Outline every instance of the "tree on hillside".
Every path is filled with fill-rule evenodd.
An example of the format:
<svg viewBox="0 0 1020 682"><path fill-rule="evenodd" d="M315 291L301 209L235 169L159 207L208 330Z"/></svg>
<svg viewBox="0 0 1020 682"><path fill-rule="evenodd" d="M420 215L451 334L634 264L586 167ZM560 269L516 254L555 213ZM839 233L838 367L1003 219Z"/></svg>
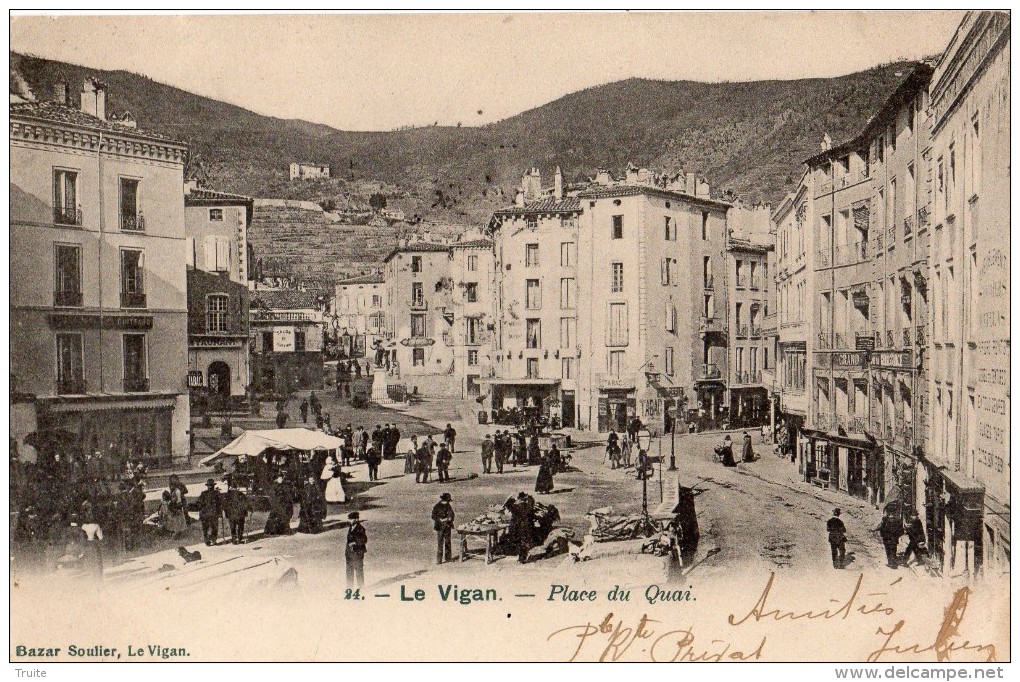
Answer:
<svg viewBox="0 0 1020 682"><path fill-rule="evenodd" d="M372 209L379 210L386 208L387 202L385 195L378 193L373 193L369 199L369 204Z"/></svg>

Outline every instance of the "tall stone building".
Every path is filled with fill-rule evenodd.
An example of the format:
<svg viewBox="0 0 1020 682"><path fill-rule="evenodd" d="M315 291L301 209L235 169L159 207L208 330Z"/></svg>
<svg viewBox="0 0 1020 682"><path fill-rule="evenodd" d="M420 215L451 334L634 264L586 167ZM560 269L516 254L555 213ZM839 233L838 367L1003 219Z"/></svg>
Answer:
<svg viewBox="0 0 1020 682"><path fill-rule="evenodd" d="M925 197L931 232L931 261L928 277L934 306L928 331L930 347L925 377L931 398L929 447L918 484L917 503L929 530L929 544L947 574L986 572L1008 575L1010 559L1010 248L1010 18L1007 12L968 12L936 66L930 89L933 138L926 158L931 179Z"/></svg>
<svg viewBox="0 0 1020 682"><path fill-rule="evenodd" d="M80 94L80 106L68 106L66 85L57 89L56 101L14 101L10 105L10 245L11 249L10 306L11 373L16 392L29 400L18 407L24 418L12 420L13 436L22 443L28 429L58 435L66 457L100 449L120 468L127 457L146 457L151 465L166 465L189 454L189 409L187 391L187 317L183 170L187 149L185 144L137 128L133 120L107 117L105 84L87 78ZM36 454L52 457L52 450Z"/></svg>

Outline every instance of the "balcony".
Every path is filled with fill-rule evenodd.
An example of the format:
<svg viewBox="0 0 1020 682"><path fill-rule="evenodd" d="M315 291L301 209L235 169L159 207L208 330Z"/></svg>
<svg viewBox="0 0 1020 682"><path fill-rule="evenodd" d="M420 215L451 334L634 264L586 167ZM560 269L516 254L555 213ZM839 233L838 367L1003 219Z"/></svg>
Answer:
<svg viewBox="0 0 1020 682"><path fill-rule="evenodd" d="M83 307L83 294L79 291L56 291L54 294L54 307Z"/></svg>
<svg viewBox="0 0 1020 682"><path fill-rule="evenodd" d="M53 206L53 220L55 224L60 225L81 226L83 221L83 215L80 206L76 208L72 206Z"/></svg>
<svg viewBox="0 0 1020 682"><path fill-rule="evenodd" d="M726 331L723 322L720 318L702 316L700 326L700 333L705 334L713 333L718 334L724 334Z"/></svg>
<svg viewBox="0 0 1020 682"><path fill-rule="evenodd" d="M891 349L895 347L893 330L889 329L891 330L886 330L886 340L885 347Z"/></svg>
<svg viewBox="0 0 1020 682"><path fill-rule="evenodd" d="M410 302L409 306L412 311L421 311L428 310L428 302L423 299L415 299Z"/></svg>
<svg viewBox="0 0 1020 682"><path fill-rule="evenodd" d="M844 428L849 432L858 433L862 433L868 430L868 418L864 416L850 416L846 421L846 425Z"/></svg>
<svg viewBox="0 0 1020 682"><path fill-rule="evenodd" d="M760 326L754 325L752 324L750 327L750 338L760 338L762 335L762 330Z"/></svg>
<svg viewBox="0 0 1020 682"><path fill-rule="evenodd" d="M748 325L736 325L736 336L739 338L748 338Z"/></svg>
<svg viewBox="0 0 1020 682"><path fill-rule="evenodd" d="M831 266L830 252L829 248L822 248L817 253L816 269L827 268Z"/></svg>
<svg viewBox="0 0 1020 682"><path fill-rule="evenodd" d="M750 289L756 291L760 289L760 279L752 277L750 280Z"/></svg>
<svg viewBox="0 0 1020 682"><path fill-rule="evenodd" d="M903 234L904 238L910 237L913 232L914 228L914 215L909 215L904 218L903 225Z"/></svg>
<svg viewBox="0 0 1020 682"><path fill-rule="evenodd" d="M149 392L149 379L142 377L125 377L123 383L125 393L134 393Z"/></svg>
<svg viewBox="0 0 1020 682"><path fill-rule="evenodd" d="M709 290L714 289L714 277L711 275L707 275L704 279L704 289Z"/></svg>
<svg viewBox="0 0 1020 682"><path fill-rule="evenodd" d="M872 244L871 251L876 253L882 250L884 246L884 236L880 233L876 233L871 240Z"/></svg>
<svg viewBox="0 0 1020 682"><path fill-rule="evenodd" d="M825 431L831 431L836 429L837 425L836 420L832 414L819 412L815 416L815 425L818 430Z"/></svg>
<svg viewBox="0 0 1020 682"><path fill-rule="evenodd" d="M853 264L867 261L869 249L867 240L863 240L855 243L837 246L835 252L835 265L840 266Z"/></svg>
<svg viewBox="0 0 1020 682"><path fill-rule="evenodd" d="M926 345L926 329L925 325L920 325L916 327L916 342L917 346L922 347Z"/></svg>
<svg viewBox="0 0 1020 682"><path fill-rule="evenodd" d="M276 311L257 310L253 309L250 312L250 322L301 322L314 321L311 314L302 312Z"/></svg>
<svg viewBox="0 0 1020 682"><path fill-rule="evenodd" d="M719 366L713 363L707 363L700 368L697 374L697 380L702 381L721 379L721 372Z"/></svg>
<svg viewBox="0 0 1020 682"><path fill-rule="evenodd" d="M147 303L146 294L138 292L121 292L120 299L120 308L147 308Z"/></svg>
<svg viewBox="0 0 1020 682"><path fill-rule="evenodd" d="M912 331L910 327L902 328L902 335L903 347L911 347L913 344L913 338Z"/></svg>
<svg viewBox="0 0 1020 682"><path fill-rule="evenodd" d="M57 395L83 395L87 393L87 387L84 378L58 378L56 388Z"/></svg>
<svg viewBox="0 0 1020 682"><path fill-rule="evenodd" d="M845 349L849 348L849 347L843 334L839 333L835 333L835 338L834 349Z"/></svg>
<svg viewBox="0 0 1020 682"><path fill-rule="evenodd" d="M883 333L880 331L874 331L874 347L877 349L883 347Z"/></svg>
<svg viewBox="0 0 1020 682"><path fill-rule="evenodd" d="M826 331L820 331L817 338L818 347L822 349L827 349L831 348L829 333Z"/></svg>
<svg viewBox="0 0 1020 682"><path fill-rule="evenodd" d="M895 244L896 238L896 224L894 220L888 229L887 236L888 241L887 246L891 247Z"/></svg>
<svg viewBox="0 0 1020 682"><path fill-rule="evenodd" d="M141 210L136 214L129 212L121 212L120 217L120 228L124 231L145 231L145 220Z"/></svg>
<svg viewBox="0 0 1020 682"><path fill-rule="evenodd" d="M743 276L737 276L735 282L737 288L745 288L747 284L747 278Z"/></svg>

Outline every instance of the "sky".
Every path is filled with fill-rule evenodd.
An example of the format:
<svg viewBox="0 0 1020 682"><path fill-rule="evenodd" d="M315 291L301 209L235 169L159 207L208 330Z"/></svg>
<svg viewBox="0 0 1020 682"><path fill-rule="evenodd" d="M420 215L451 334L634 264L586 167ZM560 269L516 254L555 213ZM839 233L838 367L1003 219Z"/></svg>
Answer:
<svg viewBox="0 0 1020 682"><path fill-rule="evenodd" d="M915 12L645 13L389 14L212 16L12 16L10 49L101 69L126 69L198 94L237 104L261 114L312 121L347 130L388 130L405 125L479 125L499 120L588 87L631 77L669 80L738 81L837 76L900 59L936 55L945 47L964 13L953 11Z"/></svg>

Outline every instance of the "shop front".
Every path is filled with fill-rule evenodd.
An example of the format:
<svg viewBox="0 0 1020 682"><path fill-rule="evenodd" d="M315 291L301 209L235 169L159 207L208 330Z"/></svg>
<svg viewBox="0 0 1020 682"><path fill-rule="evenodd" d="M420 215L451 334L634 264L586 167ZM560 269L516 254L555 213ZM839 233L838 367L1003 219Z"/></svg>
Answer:
<svg viewBox="0 0 1020 682"><path fill-rule="evenodd" d="M612 389L602 388L598 397L598 432L606 432L613 430L618 432L625 431L631 420L637 416L637 401L634 389Z"/></svg>
<svg viewBox="0 0 1020 682"><path fill-rule="evenodd" d="M554 410L558 418L563 406L559 389L560 379L525 378L521 379L478 379L481 391L488 388L493 422L497 424L511 424L526 423L528 419L544 417L551 420L554 414L549 411Z"/></svg>

